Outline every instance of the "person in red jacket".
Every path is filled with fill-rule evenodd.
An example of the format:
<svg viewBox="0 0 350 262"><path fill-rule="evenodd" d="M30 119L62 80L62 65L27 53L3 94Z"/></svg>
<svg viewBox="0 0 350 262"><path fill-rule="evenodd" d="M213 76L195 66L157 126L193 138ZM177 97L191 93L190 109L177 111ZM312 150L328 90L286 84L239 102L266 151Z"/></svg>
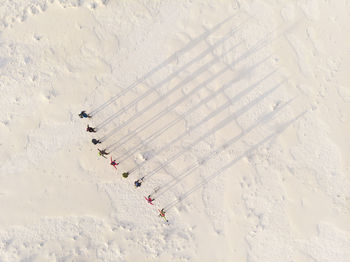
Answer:
<svg viewBox="0 0 350 262"><path fill-rule="evenodd" d="M149 196L145 197L146 201L150 204L153 205L153 203L152 202L156 199L151 198L151 195L147 195Z"/></svg>
<svg viewBox="0 0 350 262"><path fill-rule="evenodd" d="M118 163L114 160L113 161L111 156L111 163L110 164L116 169L118 168L116 166L120 164Z"/></svg>

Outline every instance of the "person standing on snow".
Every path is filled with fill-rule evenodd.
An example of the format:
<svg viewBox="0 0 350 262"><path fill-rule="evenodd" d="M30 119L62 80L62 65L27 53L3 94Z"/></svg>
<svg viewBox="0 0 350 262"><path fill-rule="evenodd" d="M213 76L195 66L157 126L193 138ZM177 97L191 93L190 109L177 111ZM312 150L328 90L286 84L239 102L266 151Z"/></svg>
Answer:
<svg viewBox="0 0 350 262"><path fill-rule="evenodd" d="M153 205L152 201L156 200L152 198L151 199L151 195L147 195L149 196L145 197L146 201L150 204Z"/></svg>
<svg viewBox="0 0 350 262"><path fill-rule="evenodd" d="M120 164L118 163L114 160L113 161L111 156L111 163L110 164L116 169L118 168L116 166Z"/></svg>
<svg viewBox="0 0 350 262"><path fill-rule="evenodd" d="M107 158L104 156L110 154L106 152L106 149L100 150L99 148L98 150L99 152L98 153L99 155L105 158Z"/></svg>
<svg viewBox="0 0 350 262"><path fill-rule="evenodd" d="M88 114L84 111L82 111L79 115L80 118L91 118L92 116Z"/></svg>
<svg viewBox="0 0 350 262"><path fill-rule="evenodd" d="M158 215L163 218L164 218L167 223L168 221L165 216L165 212L166 213L163 207L161 210L158 210L160 214Z"/></svg>
<svg viewBox="0 0 350 262"><path fill-rule="evenodd" d="M96 132L96 129L91 127L88 125L87 126L86 131L89 132Z"/></svg>
<svg viewBox="0 0 350 262"><path fill-rule="evenodd" d="M101 141L100 140L92 139L92 143L95 145L101 143Z"/></svg>
<svg viewBox="0 0 350 262"><path fill-rule="evenodd" d="M142 178L135 181L134 183L136 188L141 186L144 178L143 176Z"/></svg>

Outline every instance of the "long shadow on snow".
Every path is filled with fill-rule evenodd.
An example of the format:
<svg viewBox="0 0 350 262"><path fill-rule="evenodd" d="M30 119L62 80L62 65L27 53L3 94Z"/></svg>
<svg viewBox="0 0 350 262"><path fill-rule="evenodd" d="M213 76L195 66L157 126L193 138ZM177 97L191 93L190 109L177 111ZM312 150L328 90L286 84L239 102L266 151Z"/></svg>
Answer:
<svg viewBox="0 0 350 262"><path fill-rule="evenodd" d="M150 95L162 86L170 81L174 78L181 72L193 64L199 61L206 56L211 54L213 50L222 44L233 36L235 32L237 32L240 26L228 33L225 37L218 41L212 46L208 48L193 59L189 62L171 74L148 90L144 93L122 108L117 112L105 120L95 128L100 129L105 126L109 123L115 118L121 115L125 112L130 108L135 105L143 99ZM220 57L222 57L227 53L228 53L238 46L239 44L227 51L219 57L216 57L206 64L198 69L193 73L163 95L160 96L156 101L151 103L148 107L139 112L132 117L127 120L122 124L118 126L111 131L106 135L101 138L101 141L104 141L113 135L134 120L142 116L146 112L177 90L186 84L187 84L204 72L211 66L220 61Z"/></svg>
<svg viewBox="0 0 350 262"><path fill-rule="evenodd" d="M293 101L291 100L278 107L273 111L268 113L261 117L253 124L249 127L244 130L238 135L226 142L215 150L211 152L205 157L201 160L193 164L190 168L186 168L186 170L181 171L179 176L175 177L166 183L159 187L156 193L151 196L158 198L170 189L179 183L184 179L191 174L197 169L214 157L216 156L237 142L242 138L247 135L255 129L261 125L266 123L273 119L273 117L289 104Z"/></svg>
<svg viewBox="0 0 350 262"><path fill-rule="evenodd" d="M263 139L259 142L254 145L249 149L226 165L213 174L207 177L204 181L193 187L189 190L183 194L181 195L175 200L171 202L164 207L164 210L167 211L181 202L186 198L192 194L194 192L222 173L243 158L250 155L253 151L257 149L262 145L272 140L280 134L285 130L292 124L294 123L306 113L307 112L303 112L293 119L286 123L275 132Z"/></svg>
<svg viewBox="0 0 350 262"><path fill-rule="evenodd" d="M228 17L221 22L216 25L188 43L186 46L179 50L169 57L159 65L147 73L128 87L120 92L120 93L114 96L104 103L89 113L90 115L94 116L122 96L126 94L138 85L154 74L161 69L169 64L180 56L191 50L195 47L205 39L216 31L234 17L238 15L239 13Z"/></svg>
<svg viewBox="0 0 350 262"><path fill-rule="evenodd" d="M265 35L265 37L258 41L255 45L239 58L239 60L247 57L257 51L263 48L273 41L277 39L284 34L282 32L268 41L270 36L272 36L274 32L280 31L278 30L279 26L278 26ZM137 169L142 167L146 162L143 162L143 163L137 166L130 171L128 172L130 173L134 172ZM162 147L161 149L157 151L154 155L156 155L160 152L164 150L165 150L166 147ZM177 141L183 136L181 135L175 140ZM171 144L176 141L173 140L172 142L167 144L167 145ZM284 30L287 31L294 26L290 26L289 29ZM187 132L186 132L182 135L186 135Z"/></svg>
<svg viewBox="0 0 350 262"><path fill-rule="evenodd" d="M253 70L259 66L263 61L259 63L244 71L242 74L226 83L219 89L212 93L202 100L192 108L187 111L183 113L178 117L145 139L140 143L124 154L124 155L117 158L119 161L121 163L138 151L140 147L148 145L152 141L156 138L163 134L163 133L194 112L202 106L206 104L212 100L218 95L223 93L235 83L244 77L245 74L249 74ZM234 98L230 99L230 102L225 104L222 108L223 110L228 106L253 90L257 86L276 72L278 70L274 70L267 75L263 78L252 85L246 89L237 94ZM193 129L188 131L189 132L193 132ZM132 134L137 136L137 133ZM125 142L119 145L122 146ZM202 124L204 122L199 122Z"/></svg>
<svg viewBox="0 0 350 262"><path fill-rule="evenodd" d="M203 140L207 137L213 134L219 130L223 128L233 121L237 119L237 118L245 113L252 108L263 99L270 94L279 88L284 82L283 81L257 98L245 105L234 113L230 115L223 120L213 128L208 131L182 150L165 161L165 163L156 168L152 171L144 176L145 180L156 174L160 170L172 162L179 157L185 152ZM189 133L186 131L181 135L177 138L175 140L179 140ZM169 145L167 145L160 150L160 151L164 150ZM132 173L136 168L129 172ZM175 141L173 141L168 144L171 144Z"/></svg>
<svg viewBox="0 0 350 262"><path fill-rule="evenodd" d="M271 33L269 33L246 52L239 57L233 62L228 66L218 72L207 80L202 83L184 97L177 101L165 111L159 113L153 119L149 120L151 124L152 123L171 110L176 106L187 98L194 94L206 85L228 70L232 66L237 65L237 64L256 52L262 49L268 45L267 39ZM199 69L193 74L188 77L178 85L174 89L162 96L157 100L157 103L163 100L167 96L176 89L192 80L199 73L204 72L209 66L218 61L220 57L225 55L227 53L232 49L234 49L237 45L227 51L219 57L215 58L205 65ZM110 151L113 151L119 144L122 140L126 141L128 137L135 135L135 133L138 130L144 129L147 122L130 132L127 136L126 136L106 148ZM107 135L102 138L102 141L111 136L115 132L127 125L125 124L117 127L113 130ZM148 110L153 107L156 103L152 103L144 112ZM131 118L133 120L137 118L143 114L138 114ZM127 124L130 121L126 121Z"/></svg>
<svg viewBox="0 0 350 262"><path fill-rule="evenodd" d="M121 130L123 128L129 124L134 120L140 117L146 112L162 101L173 93L192 81L201 74L203 73L216 63L220 61L220 57L215 58L203 66L201 67L192 74L184 79L180 83L163 95L162 95L154 102L153 102L140 112L136 114L122 124L113 129L111 132L102 138L102 141L104 141L108 138L116 134L116 132ZM201 85L196 88L190 92L190 95L192 95L197 91L198 91L205 86ZM231 48L223 54L222 53L222 57L232 51L238 46L241 44L238 44ZM108 147L113 148L118 142L115 143ZM151 89L147 91L150 95L152 89ZM169 107L165 110L165 113L169 111ZM129 133L126 137L130 137ZM109 150L112 151L112 149ZM179 103L181 102L176 102Z"/></svg>

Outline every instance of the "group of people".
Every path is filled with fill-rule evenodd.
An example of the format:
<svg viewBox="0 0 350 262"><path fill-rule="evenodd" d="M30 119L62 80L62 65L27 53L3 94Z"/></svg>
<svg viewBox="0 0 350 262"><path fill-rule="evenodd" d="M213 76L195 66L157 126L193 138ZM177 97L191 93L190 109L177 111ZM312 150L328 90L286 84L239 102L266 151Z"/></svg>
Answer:
<svg viewBox="0 0 350 262"><path fill-rule="evenodd" d="M98 148L98 155L102 157L107 158L106 156L110 154L110 152L105 151L108 149L102 149L102 150ZM142 177L134 182L135 188L137 188L141 186L144 179L144 177ZM92 118L92 115L91 115L85 112L87 111L82 111L79 115L80 118ZM110 158L110 163L117 171L117 167L120 163L115 161L111 156ZM153 201L156 200L151 196L153 195L147 195L149 196L145 197L146 201L150 204L153 205ZM160 210L158 209L160 217L164 218L167 223L168 221L165 216L165 212L164 208ZM86 130L88 132L95 133L98 131L97 128L90 127L88 124ZM95 145L102 143L103 142L98 139L93 138L91 142Z"/></svg>
<svg viewBox="0 0 350 262"><path fill-rule="evenodd" d="M98 148L98 154L103 157L106 158L106 155L109 155L109 153L105 151L107 150L105 149L102 150ZM79 115L80 118L91 118L93 117L85 112L87 111L82 111ZM97 131L97 129L89 126L88 124L86 130L87 132L96 133ZM111 162L109 163L116 169L117 169L117 165L119 165L119 163L112 159L112 156L110 159ZM93 144L96 145L102 143L100 140L93 138L92 141Z"/></svg>

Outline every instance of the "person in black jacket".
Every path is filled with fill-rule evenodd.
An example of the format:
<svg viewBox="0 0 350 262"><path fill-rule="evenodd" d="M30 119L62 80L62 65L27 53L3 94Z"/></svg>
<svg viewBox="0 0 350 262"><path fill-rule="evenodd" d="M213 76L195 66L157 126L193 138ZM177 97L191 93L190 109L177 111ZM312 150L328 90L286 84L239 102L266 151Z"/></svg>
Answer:
<svg viewBox="0 0 350 262"><path fill-rule="evenodd" d="M96 132L96 129L91 127L88 125L87 126L86 131L89 132Z"/></svg>
<svg viewBox="0 0 350 262"><path fill-rule="evenodd" d="M101 141L96 139L92 139L92 143L95 145L101 143Z"/></svg>

